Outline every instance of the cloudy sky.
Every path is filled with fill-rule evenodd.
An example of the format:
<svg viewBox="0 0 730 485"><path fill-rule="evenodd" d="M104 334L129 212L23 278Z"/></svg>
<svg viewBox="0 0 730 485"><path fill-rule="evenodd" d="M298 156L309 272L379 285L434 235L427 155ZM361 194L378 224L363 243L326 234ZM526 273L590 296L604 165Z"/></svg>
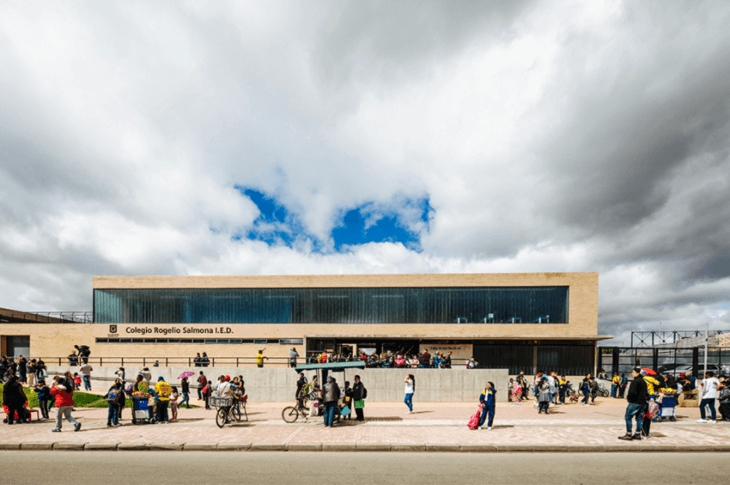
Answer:
<svg viewBox="0 0 730 485"><path fill-rule="evenodd" d="M92 275L493 272L596 271L600 273L599 332L617 335L616 344L627 343L630 329L662 329L730 328L730 8L725 1L561 2L506 1L142 2L0 2L0 307L27 310L90 310Z"/></svg>

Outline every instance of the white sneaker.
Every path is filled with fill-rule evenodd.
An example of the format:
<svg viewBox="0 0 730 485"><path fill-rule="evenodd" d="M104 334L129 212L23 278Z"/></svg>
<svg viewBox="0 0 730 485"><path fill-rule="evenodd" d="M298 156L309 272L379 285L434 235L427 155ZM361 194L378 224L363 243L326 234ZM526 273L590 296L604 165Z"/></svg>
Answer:
<svg viewBox="0 0 730 485"><path fill-rule="evenodd" d="M492 430L492 427L488 427L488 430Z"/></svg>
<svg viewBox="0 0 730 485"><path fill-rule="evenodd" d="M480 426L478 426L478 430L482 430L482 427Z"/></svg>
<svg viewBox="0 0 730 485"><path fill-rule="evenodd" d="M710 420L709 423L713 424L717 424L717 421L715 420Z"/></svg>
<svg viewBox="0 0 730 485"><path fill-rule="evenodd" d="M704 419L698 419L697 422L700 423L705 423L708 422Z"/></svg>

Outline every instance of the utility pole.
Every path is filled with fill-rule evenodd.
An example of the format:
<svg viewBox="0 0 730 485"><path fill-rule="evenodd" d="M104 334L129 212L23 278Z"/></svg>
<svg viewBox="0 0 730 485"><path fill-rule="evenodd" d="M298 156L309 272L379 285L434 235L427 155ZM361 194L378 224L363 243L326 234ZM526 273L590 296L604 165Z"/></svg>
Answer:
<svg viewBox="0 0 730 485"><path fill-rule="evenodd" d="M707 368L708 360L708 345L709 329L709 325L710 324L706 323L706 332L704 342L704 374L707 374L708 366Z"/></svg>

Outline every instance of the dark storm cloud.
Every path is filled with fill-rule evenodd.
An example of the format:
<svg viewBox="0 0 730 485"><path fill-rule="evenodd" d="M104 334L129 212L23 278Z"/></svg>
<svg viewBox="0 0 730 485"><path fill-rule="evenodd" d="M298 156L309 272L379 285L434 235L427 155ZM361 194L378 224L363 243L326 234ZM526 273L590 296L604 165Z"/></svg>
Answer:
<svg viewBox="0 0 730 485"><path fill-rule="evenodd" d="M386 1L326 3L329 11L318 35L311 58L319 69L320 77L330 89L353 83L359 86L366 84L382 85L395 81L411 81L413 76L426 74L440 61L461 51L468 46L485 42L497 42L509 35L513 24L533 2L528 0L492 2L484 2L475 0L437 1L426 2L410 0L396 2Z"/></svg>

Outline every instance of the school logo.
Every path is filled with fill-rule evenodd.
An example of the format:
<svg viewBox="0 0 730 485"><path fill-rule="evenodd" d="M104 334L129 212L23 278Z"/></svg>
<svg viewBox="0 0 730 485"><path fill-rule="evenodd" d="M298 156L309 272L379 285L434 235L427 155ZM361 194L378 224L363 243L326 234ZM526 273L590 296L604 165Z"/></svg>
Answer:
<svg viewBox="0 0 730 485"><path fill-rule="evenodd" d="M114 334L118 333L117 332L117 325L109 325L109 333Z"/></svg>

